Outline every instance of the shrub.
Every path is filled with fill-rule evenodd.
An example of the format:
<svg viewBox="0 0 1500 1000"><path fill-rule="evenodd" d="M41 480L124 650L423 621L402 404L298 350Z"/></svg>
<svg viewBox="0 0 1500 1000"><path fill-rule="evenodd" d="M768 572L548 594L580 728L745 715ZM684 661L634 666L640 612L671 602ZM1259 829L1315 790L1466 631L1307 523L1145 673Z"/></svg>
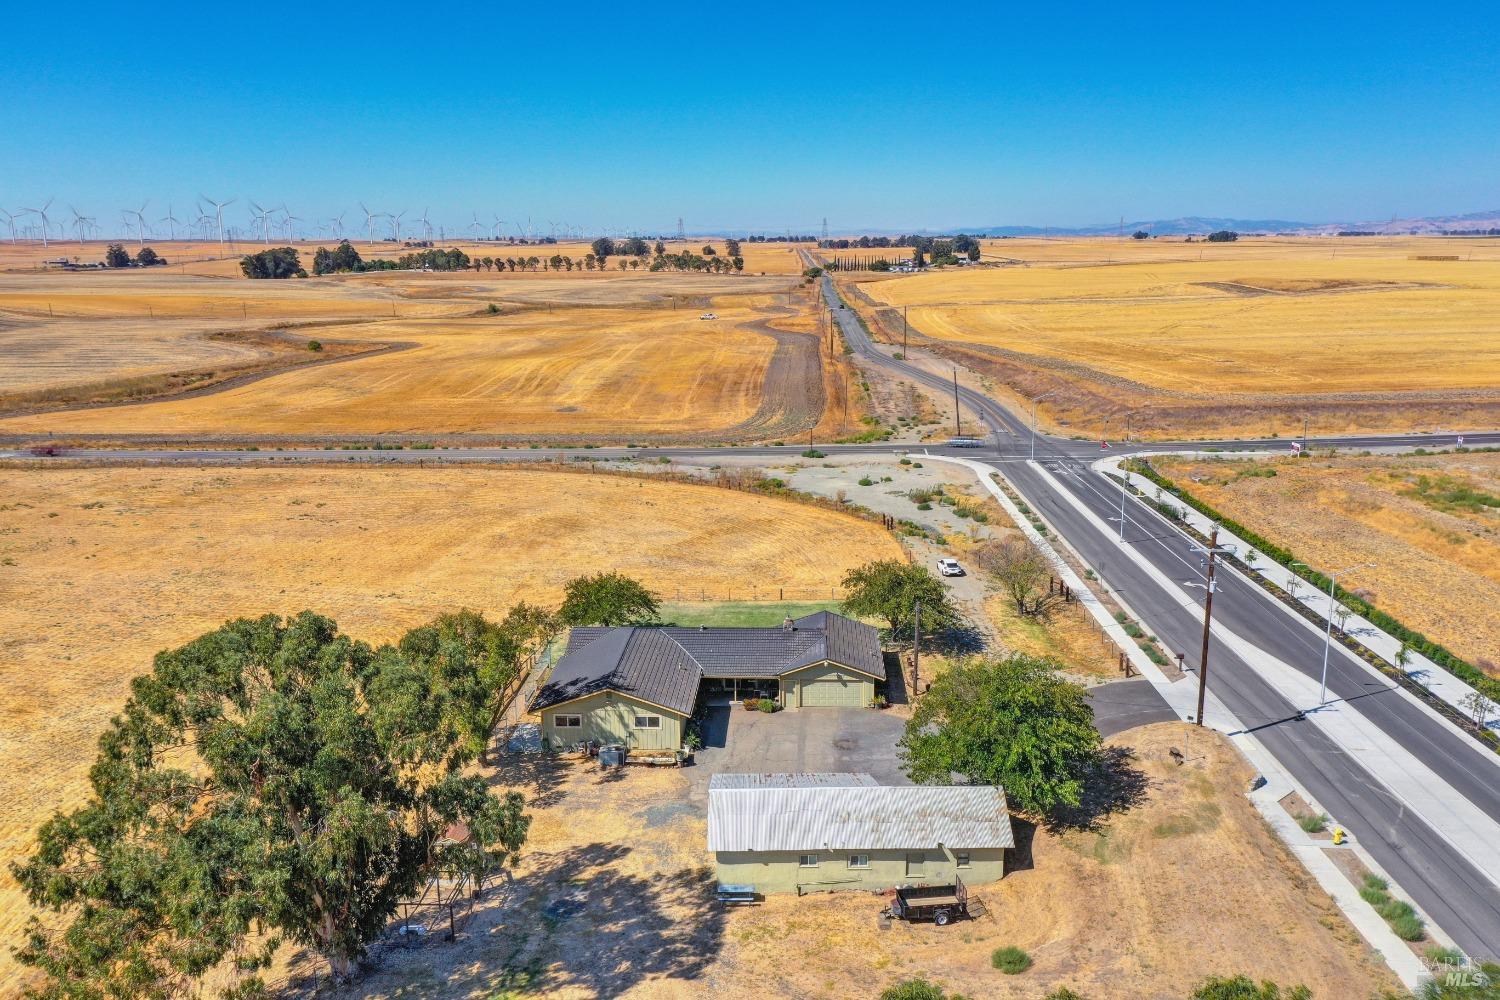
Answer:
<svg viewBox="0 0 1500 1000"><path fill-rule="evenodd" d="M1389 896L1382 890L1366 886L1359 888L1359 894L1367 903L1377 907L1389 901Z"/></svg>
<svg viewBox="0 0 1500 1000"><path fill-rule="evenodd" d="M1415 916L1415 911L1411 904L1403 900L1388 897L1386 901L1376 906L1376 910L1385 920L1393 922L1397 920Z"/></svg>
<svg viewBox="0 0 1500 1000"><path fill-rule="evenodd" d="M1422 920L1414 914L1400 916L1389 920L1391 928L1402 940L1410 942L1421 941L1426 937L1425 926Z"/></svg>
<svg viewBox="0 0 1500 1000"><path fill-rule="evenodd" d="M868 476L864 476L857 482L861 486L871 486L875 484L875 480L874 480Z"/></svg>
<svg viewBox="0 0 1500 1000"><path fill-rule="evenodd" d="M1317 814L1315 815L1306 815L1298 818L1298 824L1305 832L1312 833L1321 833L1327 828L1328 818L1325 814Z"/></svg>
<svg viewBox="0 0 1500 1000"><path fill-rule="evenodd" d="M933 505L929 502L923 502L917 505L917 509L925 511L929 511L933 509Z"/></svg>
<svg viewBox="0 0 1500 1000"><path fill-rule="evenodd" d="M1458 965L1464 962L1465 956L1459 949L1439 946L1432 946L1426 950L1425 956L1429 963L1435 964Z"/></svg>
<svg viewBox="0 0 1500 1000"><path fill-rule="evenodd" d="M487 312L492 315L497 314L501 311L498 305L494 303L490 303L487 307Z"/></svg>
<svg viewBox="0 0 1500 1000"><path fill-rule="evenodd" d="M1257 984L1247 976L1239 975L1234 977L1224 977L1212 976L1204 980L1190 995L1191 1000L1311 1000L1313 994L1305 986L1299 985L1284 988L1273 982L1265 981Z"/></svg>
<svg viewBox="0 0 1500 1000"><path fill-rule="evenodd" d="M759 698L747 698L742 701L742 708L747 711L759 711Z"/></svg>
<svg viewBox="0 0 1500 1000"><path fill-rule="evenodd" d="M826 454L813 448L809 448L801 453L801 457L808 458L822 458L826 457Z"/></svg>
<svg viewBox="0 0 1500 1000"><path fill-rule="evenodd" d="M1007 946L996 949L992 954L991 959L993 967L1008 975L1020 974L1030 968L1032 964L1032 958L1023 950L1014 946Z"/></svg>
<svg viewBox="0 0 1500 1000"><path fill-rule="evenodd" d="M1042 1000L1087 1000L1083 996L1066 987L1061 987L1046 995Z"/></svg>
<svg viewBox="0 0 1500 1000"><path fill-rule="evenodd" d="M758 700L757 710L763 713L770 714L775 712L780 707L774 699L763 698Z"/></svg>
<svg viewBox="0 0 1500 1000"><path fill-rule="evenodd" d="M949 998L942 988L921 978L901 981L880 993L880 1000L962 1000L956 997Z"/></svg>
<svg viewBox="0 0 1500 1000"><path fill-rule="evenodd" d="M307 350L314 352L322 352L322 345L320 341L316 340L309 340L307 344Z"/></svg>
<svg viewBox="0 0 1500 1000"><path fill-rule="evenodd" d="M1363 880L1363 885L1368 888L1376 890L1384 893L1389 887L1388 881L1382 877L1373 873L1367 873Z"/></svg>
<svg viewBox="0 0 1500 1000"><path fill-rule="evenodd" d="M900 459L898 464L909 466L912 465L912 461L908 458L904 457Z"/></svg>

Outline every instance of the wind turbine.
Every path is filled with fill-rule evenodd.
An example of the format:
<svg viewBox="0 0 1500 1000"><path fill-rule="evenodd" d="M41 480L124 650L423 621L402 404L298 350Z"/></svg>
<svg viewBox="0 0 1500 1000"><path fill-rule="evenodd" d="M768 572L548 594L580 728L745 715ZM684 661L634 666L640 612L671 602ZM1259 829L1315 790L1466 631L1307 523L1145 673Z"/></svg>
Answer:
<svg viewBox="0 0 1500 1000"><path fill-rule="evenodd" d="M408 210L403 210L396 214L385 213L391 222L395 243L401 244L401 232L400 225L402 217L406 214Z"/></svg>
<svg viewBox="0 0 1500 1000"><path fill-rule="evenodd" d="M166 216L158 221L169 222L169 239L175 242L175 225L180 221L175 219L170 203L168 211Z"/></svg>
<svg viewBox="0 0 1500 1000"><path fill-rule="evenodd" d="M424 208L421 218L424 233L424 237L427 241L431 241L432 233L432 229L428 217L428 209Z"/></svg>
<svg viewBox="0 0 1500 1000"><path fill-rule="evenodd" d="M15 221L16 215L4 209L0 209L0 214L4 214L10 233L10 240L12 244L16 243L15 226Z"/></svg>
<svg viewBox="0 0 1500 1000"><path fill-rule="evenodd" d="M368 239L369 243L373 244L376 242L374 236L374 219L378 217L383 217L383 213L371 213L360 201L359 206L366 216Z"/></svg>
<svg viewBox="0 0 1500 1000"><path fill-rule="evenodd" d="M472 218L474 219L467 228L474 234L474 238L477 242L479 238L478 234L482 231L483 227L477 220L477 213L473 213Z"/></svg>
<svg viewBox="0 0 1500 1000"><path fill-rule="evenodd" d="M289 243L295 243L295 221L304 221L301 217L297 217L292 214L287 206L284 204L280 207L280 211L284 213L284 218L283 222L287 233L287 238Z"/></svg>
<svg viewBox="0 0 1500 1000"><path fill-rule="evenodd" d="M149 201L143 203L139 210L132 210L126 209L121 211L128 221L129 217L134 216L136 220L138 242L144 247L144 234L146 226L144 220L143 212Z"/></svg>
<svg viewBox="0 0 1500 1000"><path fill-rule="evenodd" d="M50 197L40 209L23 207L23 211L32 213L37 215L42 219L41 228L41 237L44 248L48 246L48 229L50 224L50 220L46 211L51 205L55 199Z"/></svg>
<svg viewBox="0 0 1500 1000"><path fill-rule="evenodd" d="M220 245L224 243L224 233L222 219L222 214L223 208L233 203L237 199L232 199L222 202L218 202L213 199L200 195L204 200L215 207L215 224L217 232L217 238Z"/></svg>
<svg viewBox="0 0 1500 1000"><path fill-rule="evenodd" d="M74 207L70 205L69 208L73 216L73 225L81 247L85 241L85 234L87 229L93 220L78 213Z"/></svg>
<svg viewBox="0 0 1500 1000"><path fill-rule="evenodd" d="M492 239L498 241L504 220L502 220L495 213L493 225L491 229Z"/></svg>
<svg viewBox="0 0 1500 1000"><path fill-rule="evenodd" d="M330 218L329 222L331 232L334 238L342 239L342 228L344 216L347 212L342 212L336 217Z"/></svg>
<svg viewBox="0 0 1500 1000"><path fill-rule="evenodd" d="M251 200L250 205L253 211L252 222L258 222L261 229L263 244L269 244L269 230L271 223L270 216L279 209L266 210Z"/></svg>

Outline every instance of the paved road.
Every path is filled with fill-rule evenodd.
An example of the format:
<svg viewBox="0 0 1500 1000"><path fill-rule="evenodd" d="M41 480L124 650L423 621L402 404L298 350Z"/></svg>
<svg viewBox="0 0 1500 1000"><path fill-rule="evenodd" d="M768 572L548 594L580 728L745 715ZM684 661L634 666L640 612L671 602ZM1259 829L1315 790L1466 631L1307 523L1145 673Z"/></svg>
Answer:
<svg viewBox="0 0 1500 1000"><path fill-rule="evenodd" d="M1500 954L1500 891L1436 831L1404 809L1371 773L1309 721L1296 721L1300 710L1230 651L1216 650L1210 660L1209 687L1278 759L1464 949L1479 956ZM1119 517L1120 491L1087 464L1100 455L1098 444L1032 436L1023 421L985 395L961 389L961 398L994 432L994 447L967 457L1001 460L1011 481L1172 651L1196 652L1201 640L1201 620L1164 590L1135 561L1123 556L1114 536L1100 532L1058 489L1066 490L1101 521ZM1500 822L1500 771L1480 747L1413 705L1341 652L1330 665L1331 696L1345 699L1491 818ZM1264 592L1228 573L1219 575L1214 620L1312 677L1321 667L1322 646L1316 634L1280 610ZM1140 503L1128 502L1126 541L1172 581L1201 580L1199 561L1181 532ZM841 309L830 281L824 279L824 292L848 343L859 354L910 379L946 391L951 382L888 356L870 341L850 310ZM1429 434L1339 439L1339 447L1411 446L1435 443ZM1287 449L1286 440L1225 443L1225 447ZM1473 434L1465 442L1476 445L1500 442L1500 434ZM1050 477L1024 459L1032 449Z"/></svg>

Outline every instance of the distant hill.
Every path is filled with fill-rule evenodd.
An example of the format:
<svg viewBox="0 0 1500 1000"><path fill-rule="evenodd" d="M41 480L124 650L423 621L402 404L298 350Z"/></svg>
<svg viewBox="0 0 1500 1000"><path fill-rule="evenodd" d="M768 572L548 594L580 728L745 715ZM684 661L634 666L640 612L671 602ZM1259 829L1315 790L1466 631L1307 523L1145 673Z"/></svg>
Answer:
<svg viewBox="0 0 1500 1000"><path fill-rule="evenodd" d="M1061 236L1102 236L1134 233L1140 229L1157 236L1199 235L1227 229L1243 234L1284 234L1307 235L1354 231L1386 235L1439 233L1452 230L1485 230L1500 227L1500 209L1466 214L1360 222L1329 222L1315 223L1276 219L1241 219L1190 216L1172 219L1142 220L1092 225L1077 227L991 226L961 228L954 231L998 236L1031 237L1048 235Z"/></svg>

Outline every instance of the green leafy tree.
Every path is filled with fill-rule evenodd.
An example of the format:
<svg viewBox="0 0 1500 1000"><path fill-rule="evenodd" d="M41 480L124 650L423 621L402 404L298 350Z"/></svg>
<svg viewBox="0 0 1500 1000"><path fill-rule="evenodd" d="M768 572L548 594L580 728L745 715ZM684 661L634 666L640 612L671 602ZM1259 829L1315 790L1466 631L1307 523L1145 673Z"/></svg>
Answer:
<svg viewBox="0 0 1500 1000"><path fill-rule="evenodd" d="M558 614L561 621L568 626L584 626L593 625L614 626L655 621L658 617L659 603L656 595L636 580L615 572L573 578L565 586L565 598Z"/></svg>
<svg viewBox="0 0 1500 1000"><path fill-rule="evenodd" d="M139 266L147 267L167 264L166 260L158 255L154 249L149 247L141 247L136 256L135 261Z"/></svg>
<svg viewBox="0 0 1500 1000"><path fill-rule="evenodd" d="M742 254L740 241L728 237L725 241L725 255L732 258L741 256Z"/></svg>
<svg viewBox="0 0 1500 1000"><path fill-rule="evenodd" d="M1212 976L1202 982L1190 996L1191 1000L1311 1000L1313 995L1307 987L1300 985L1284 987L1270 981L1255 982L1245 975L1239 975L1231 978Z"/></svg>
<svg viewBox="0 0 1500 1000"><path fill-rule="evenodd" d="M616 248L613 240L607 237L601 237L594 240L591 244L591 248L595 257L598 261L602 262L610 256L616 253Z"/></svg>
<svg viewBox="0 0 1500 1000"><path fill-rule="evenodd" d="M893 636L910 636L913 628L913 613L916 602L921 601L921 623L924 633L939 632L954 625L959 619L943 584L924 567L897 560L878 560L848 571L842 581L847 594L841 605L844 612L854 616L878 618L886 621Z"/></svg>
<svg viewBox="0 0 1500 1000"><path fill-rule="evenodd" d="M457 746L466 754L483 758L492 736L503 715L508 688L519 674L524 657L549 643L560 629L556 616L546 610L523 602L512 607L502 622L494 624L479 613L467 609L439 616L431 622L410 631L398 641L399 653L409 661L427 668L433 690L444 699L444 725L451 728Z"/></svg>
<svg viewBox="0 0 1500 1000"><path fill-rule="evenodd" d="M255 279L283 279L306 276L306 271L302 268L298 251L291 247L275 248L244 256L241 261L241 270L245 277Z"/></svg>
<svg viewBox="0 0 1500 1000"><path fill-rule="evenodd" d="M660 256L665 255L665 245L660 239L654 243L654 251L655 255Z"/></svg>
<svg viewBox="0 0 1500 1000"><path fill-rule="evenodd" d="M737 255L733 257L731 262L734 270L737 272L742 272L744 268L744 260L742 256Z"/></svg>
<svg viewBox="0 0 1500 1000"><path fill-rule="evenodd" d="M346 978L403 899L414 892L445 853L434 846L451 823L467 823L488 864L510 862L523 844L528 823L520 794L494 795L480 776L463 773L471 757L443 720L448 706L429 669L388 646L377 652L341 634L331 620L305 611L294 618L238 619L177 649L157 654L152 673L135 679L129 701L101 738L87 805L54 815L38 832L35 852L11 869L33 905L54 911L62 919L32 920L18 958L47 976L37 995L61 998L187 995L204 973L230 959L246 977L236 996L249 995L258 984L254 976L284 939L317 950L337 977Z"/></svg>
<svg viewBox="0 0 1500 1000"><path fill-rule="evenodd" d="M1018 654L999 660L973 658L957 663L938 676L918 703L899 743L904 770L917 783L946 783L955 772L973 783L1003 785L1011 803L1029 812L1043 815L1060 806L1076 806L1080 802L1084 779L1097 762L1101 739L1093 724L1093 712L1082 687L1064 680L1054 661Z"/></svg>
<svg viewBox="0 0 1500 1000"><path fill-rule="evenodd" d="M1132 234L1132 238L1136 240L1145 240L1150 238L1150 234L1143 230L1137 230Z"/></svg>
<svg viewBox="0 0 1500 1000"><path fill-rule="evenodd" d="M823 268L816 266L812 266L805 269L803 273L804 277L811 279L815 279L821 277L823 273Z"/></svg>
<svg viewBox="0 0 1500 1000"><path fill-rule="evenodd" d="M1221 230L1209 234L1206 241L1213 242L1233 242L1238 240L1239 236L1237 232L1226 230Z"/></svg>
<svg viewBox="0 0 1500 1000"><path fill-rule="evenodd" d="M705 245L701 248L701 252L704 257L712 257L716 256L716 249L711 245Z"/></svg>
<svg viewBox="0 0 1500 1000"><path fill-rule="evenodd" d="M122 268L131 266L131 259L129 253L124 249L122 244L112 243L107 248L104 261L106 266L112 268Z"/></svg>

